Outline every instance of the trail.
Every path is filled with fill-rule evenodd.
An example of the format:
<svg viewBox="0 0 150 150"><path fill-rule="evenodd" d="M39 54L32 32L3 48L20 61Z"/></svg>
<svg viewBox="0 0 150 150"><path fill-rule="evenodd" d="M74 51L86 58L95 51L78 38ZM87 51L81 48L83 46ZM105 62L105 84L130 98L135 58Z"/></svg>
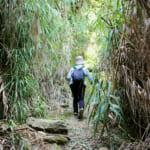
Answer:
<svg viewBox="0 0 150 150"><path fill-rule="evenodd" d="M101 143L99 139L94 138L93 129L93 125L91 122L88 126L88 113L86 112L84 112L84 118L81 120L78 119L73 116L73 113L71 113L67 116L65 116L63 120L64 120L67 126L69 131L68 136L70 137L70 141L66 144L62 146L61 145L62 150L100 150L101 147L104 147L104 143L102 141ZM69 110L63 110L65 111L61 114L66 114L67 111L69 112L73 111L69 109ZM102 149L105 150L109 150L106 148Z"/></svg>
<svg viewBox="0 0 150 150"><path fill-rule="evenodd" d="M62 147L62 150L92 150L92 148L90 144L92 143L90 142L93 135L92 130L92 125L90 125L88 126L87 120L85 117L83 120L79 120L73 117L68 117L67 119L66 117L66 122L68 126L69 130L69 133L68 134L71 139L69 143Z"/></svg>

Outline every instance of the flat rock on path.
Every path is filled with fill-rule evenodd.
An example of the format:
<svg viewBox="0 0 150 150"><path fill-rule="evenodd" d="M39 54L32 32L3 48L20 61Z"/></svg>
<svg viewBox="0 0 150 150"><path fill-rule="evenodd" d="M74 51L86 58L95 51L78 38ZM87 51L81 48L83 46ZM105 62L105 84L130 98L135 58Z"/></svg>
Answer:
<svg viewBox="0 0 150 150"><path fill-rule="evenodd" d="M53 120L39 119L31 117L27 119L27 124L31 127L35 129L40 131L44 131L49 133L53 133L66 134L68 133L68 131L67 127L63 121L59 120Z"/></svg>
<svg viewBox="0 0 150 150"><path fill-rule="evenodd" d="M52 135L48 135L44 137L43 136L44 142L52 143L63 144L67 143L70 139L68 136L62 135L57 135L59 134L55 135L54 134Z"/></svg>
<svg viewBox="0 0 150 150"><path fill-rule="evenodd" d="M40 148L35 145L34 146L32 149L35 150L62 150L61 147L56 144L46 144L43 148L39 149Z"/></svg>
<svg viewBox="0 0 150 150"><path fill-rule="evenodd" d="M108 150L108 148L106 147L103 147L99 148L99 150Z"/></svg>
<svg viewBox="0 0 150 150"><path fill-rule="evenodd" d="M61 147L56 144L50 144L52 145L47 145L45 149L46 150L61 150Z"/></svg>

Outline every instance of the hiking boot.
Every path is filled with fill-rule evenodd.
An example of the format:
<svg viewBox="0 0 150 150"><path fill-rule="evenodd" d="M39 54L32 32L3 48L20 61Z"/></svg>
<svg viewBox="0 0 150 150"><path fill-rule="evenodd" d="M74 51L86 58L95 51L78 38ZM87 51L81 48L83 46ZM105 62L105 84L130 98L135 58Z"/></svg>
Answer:
<svg viewBox="0 0 150 150"><path fill-rule="evenodd" d="M76 112L75 111L74 116L78 116L78 113Z"/></svg>
<svg viewBox="0 0 150 150"><path fill-rule="evenodd" d="M78 113L75 112L74 115L74 119L78 119Z"/></svg>
<svg viewBox="0 0 150 150"><path fill-rule="evenodd" d="M79 112L78 118L81 119L83 118L83 108L81 108Z"/></svg>

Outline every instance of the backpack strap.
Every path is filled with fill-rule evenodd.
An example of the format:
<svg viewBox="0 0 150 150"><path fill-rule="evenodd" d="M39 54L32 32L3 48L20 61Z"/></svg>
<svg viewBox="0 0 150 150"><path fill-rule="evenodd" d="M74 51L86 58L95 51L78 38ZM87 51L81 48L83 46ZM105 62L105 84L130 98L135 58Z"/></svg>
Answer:
<svg viewBox="0 0 150 150"><path fill-rule="evenodd" d="M81 70L85 67L83 65L81 68L78 69ZM73 72L77 69L74 65L73 69L74 67L74 71ZM84 70L83 71L84 73ZM73 76L73 73L72 74ZM84 75L85 77L85 74Z"/></svg>
<svg viewBox="0 0 150 150"><path fill-rule="evenodd" d="M83 66L79 69L83 69L85 67Z"/></svg>

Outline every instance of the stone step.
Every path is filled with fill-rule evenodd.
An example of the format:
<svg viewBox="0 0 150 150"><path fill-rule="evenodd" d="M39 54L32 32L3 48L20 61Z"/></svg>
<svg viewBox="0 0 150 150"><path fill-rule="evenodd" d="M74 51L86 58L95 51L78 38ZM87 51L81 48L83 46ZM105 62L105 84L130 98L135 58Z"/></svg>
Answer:
<svg viewBox="0 0 150 150"><path fill-rule="evenodd" d="M35 118L31 117L27 119L27 124L31 127L39 131L43 131L48 133L52 133L67 134L68 132L68 131L67 127L63 121L59 120L55 120L39 119Z"/></svg>

